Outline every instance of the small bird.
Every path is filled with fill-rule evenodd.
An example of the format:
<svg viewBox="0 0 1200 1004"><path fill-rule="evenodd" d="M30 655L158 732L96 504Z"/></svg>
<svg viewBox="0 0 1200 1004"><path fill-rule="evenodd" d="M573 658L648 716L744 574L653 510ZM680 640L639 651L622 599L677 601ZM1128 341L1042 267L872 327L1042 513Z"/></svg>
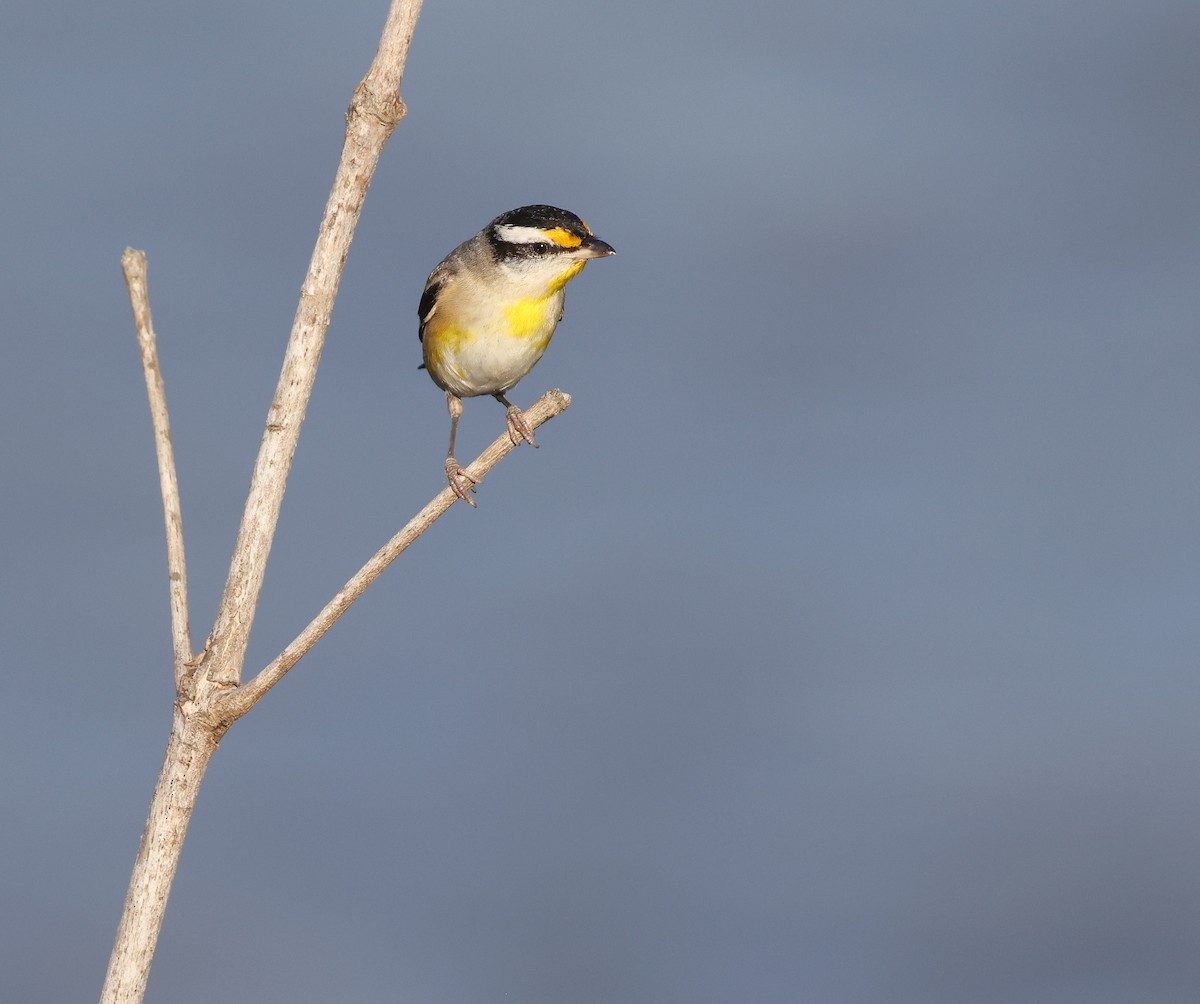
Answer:
<svg viewBox="0 0 1200 1004"><path fill-rule="evenodd" d="M454 455L457 425L463 410L461 398L490 395L506 408L508 433L515 446L524 441L536 447L533 431L521 411L504 395L534 367L546 349L562 316L566 283L577 275L590 259L616 254L611 246L593 235L587 224L575 214L547 205L531 205L505 212L447 255L434 269L427 280L418 308L424 368L446 395L452 426L444 471L456 496L474 506L470 493L476 482L459 464Z"/></svg>

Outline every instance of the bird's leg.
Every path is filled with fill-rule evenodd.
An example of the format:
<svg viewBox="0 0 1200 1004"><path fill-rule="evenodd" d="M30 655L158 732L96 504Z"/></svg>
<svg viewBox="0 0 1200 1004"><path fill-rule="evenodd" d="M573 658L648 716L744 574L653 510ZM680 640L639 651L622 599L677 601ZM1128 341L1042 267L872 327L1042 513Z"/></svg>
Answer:
<svg viewBox="0 0 1200 1004"><path fill-rule="evenodd" d="M533 431L520 409L508 401L503 392L492 395L496 400L506 407L506 414L509 436L514 445L519 445L523 440L536 449L538 445L535 441Z"/></svg>
<svg viewBox="0 0 1200 1004"><path fill-rule="evenodd" d="M462 400L448 391L446 393L448 408L451 418L451 426L449 444L445 465L445 470L449 484L456 496L474 507L476 504L469 493L475 490L476 479L470 476L459 464L454 455L457 425L463 411Z"/></svg>

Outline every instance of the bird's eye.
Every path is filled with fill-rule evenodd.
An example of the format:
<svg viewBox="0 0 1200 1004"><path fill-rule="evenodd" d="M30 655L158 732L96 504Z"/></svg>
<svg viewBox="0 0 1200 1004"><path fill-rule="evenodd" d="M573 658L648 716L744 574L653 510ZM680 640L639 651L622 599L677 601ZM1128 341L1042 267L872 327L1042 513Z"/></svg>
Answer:
<svg viewBox="0 0 1200 1004"><path fill-rule="evenodd" d="M550 245L545 242L535 242L533 245L534 252L540 255L547 254L550 250Z"/></svg>

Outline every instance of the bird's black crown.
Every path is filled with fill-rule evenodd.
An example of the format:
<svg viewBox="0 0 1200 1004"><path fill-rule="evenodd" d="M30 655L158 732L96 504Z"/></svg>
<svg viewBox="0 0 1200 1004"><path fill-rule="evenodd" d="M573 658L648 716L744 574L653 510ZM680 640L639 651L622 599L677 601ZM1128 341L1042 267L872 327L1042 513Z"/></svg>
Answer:
<svg viewBox="0 0 1200 1004"><path fill-rule="evenodd" d="M582 239L591 234L591 230L581 218L568 211L548 205L530 205L511 210L496 218L490 225L491 230L501 226L512 226L533 227L545 230L561 228L574 234Z"/></svg>

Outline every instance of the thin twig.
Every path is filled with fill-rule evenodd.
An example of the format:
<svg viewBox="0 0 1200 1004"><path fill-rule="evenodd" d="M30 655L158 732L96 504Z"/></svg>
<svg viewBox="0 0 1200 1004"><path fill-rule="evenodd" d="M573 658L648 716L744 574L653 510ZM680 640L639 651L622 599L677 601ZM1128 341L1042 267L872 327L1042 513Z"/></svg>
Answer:
<svg viewBox="0 0 1200 1004"><path fill-rule="evenodd" d="M188 609L187 578L180 495L174 458L164 383L159 363L147 287L147 260L144 251L126 248L121 260L130 298L146 383L153 426L165 524L175 679L178 686L192 658Z"/></svg>
<svg viewBox="0 0 1200 1004"><path fill-rule="evenodd" d="M230 721L242 716L305 655L353 603L406 548L452 506L459 499L448 486L436 496L374 555L338 592L317 615L279 655L244 686L221 694L219 715ZM571 403L570 395L556 389L545 393L524 414L532 428L538 427L564 411ZM477 481L494 468L515 447L507 432L496 439L466 470Z"/></svg>
<svg viewBox="0 0 1200 1004"><path fill-rule="evenodd" d="M383 146L406 110L398 94L403 68L421 5L420 0L393 0L376 56L352 99L348 112L344 145L301 294L274 399L270 407L224 592L219 607L202 673L209 681L224 685L238 685L289 472L315 378L340 279L365 196Z"/></svg>

